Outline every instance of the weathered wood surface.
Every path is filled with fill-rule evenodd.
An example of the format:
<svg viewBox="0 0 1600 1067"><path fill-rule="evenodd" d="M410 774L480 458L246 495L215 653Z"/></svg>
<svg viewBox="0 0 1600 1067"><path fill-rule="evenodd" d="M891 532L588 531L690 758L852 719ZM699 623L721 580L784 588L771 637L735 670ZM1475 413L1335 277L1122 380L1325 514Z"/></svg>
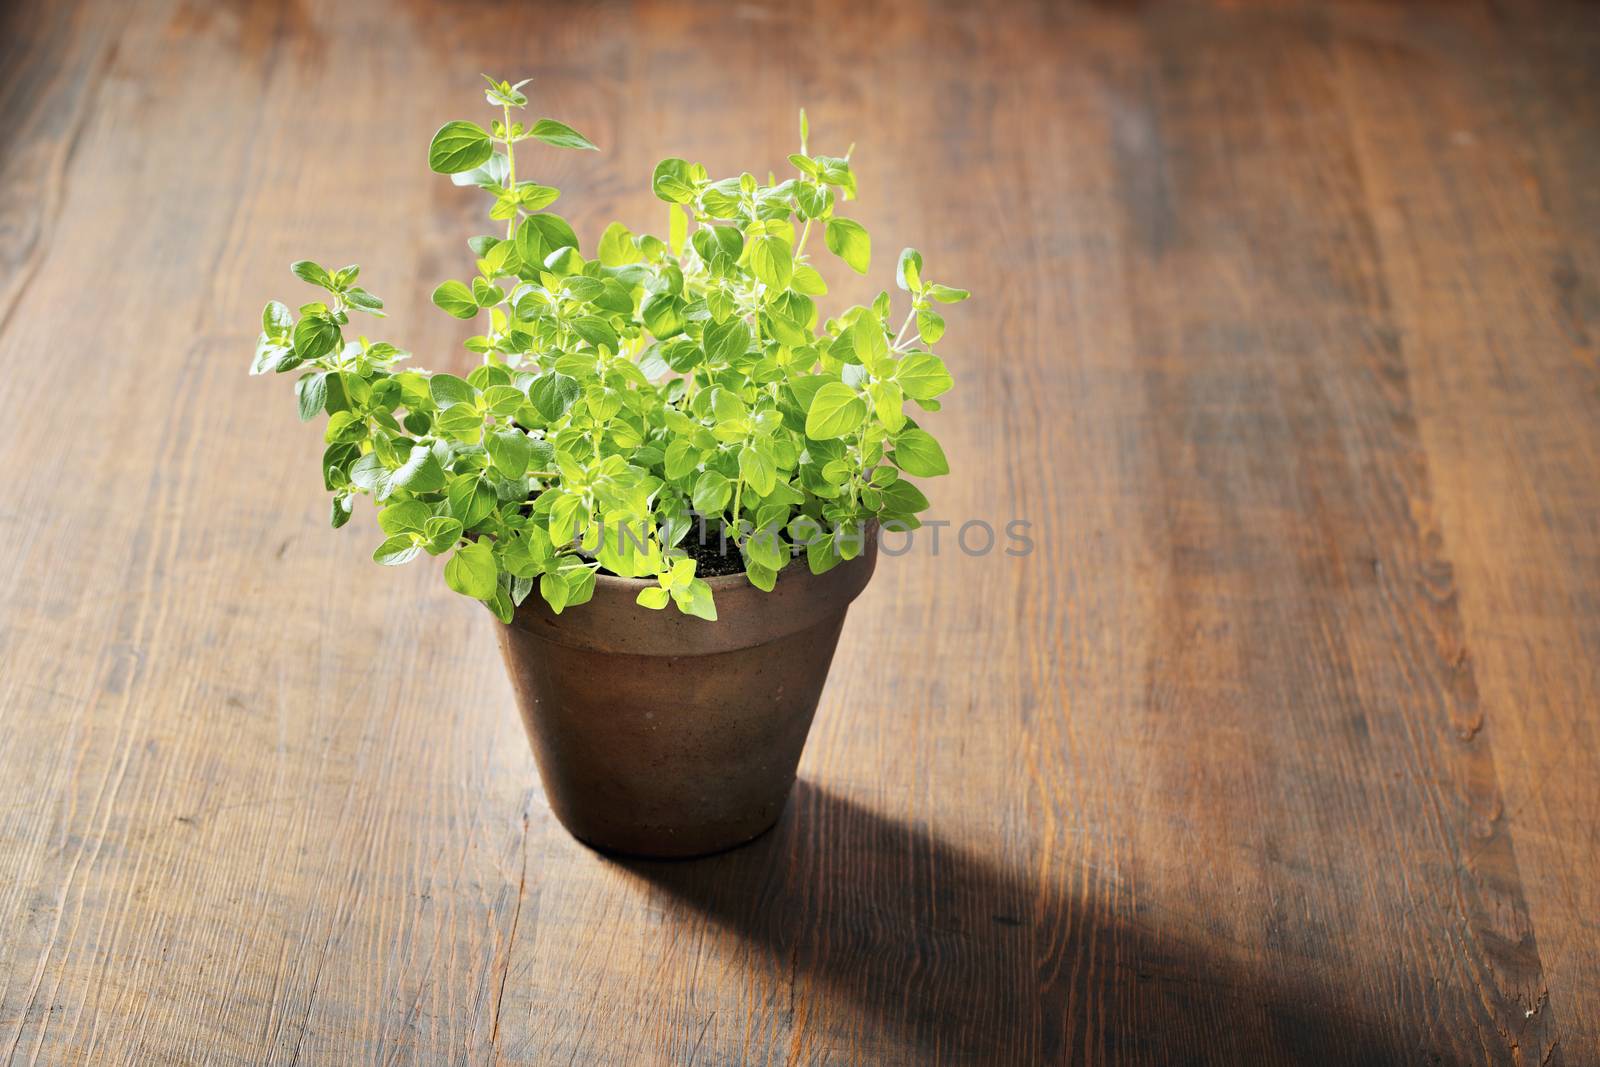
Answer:
<svg viewBox="0 0 1600 1067"><path fill-rule="evenodd" d="M1477 7L837 5L228 3L24 3L0 18L0 1062L53 1064L1600 1063L1600 11ZM537 99L603 144L603 155L542 152L534 165L589 241L609 218L660 227L645 178L657 157L679 153L722 172L781 166L802 103L823 147L854 142L881 285L902 243L979 297L951 315L950 357L961 388L936 420L956 472L930 488L941 518L1032 521L1035 554L889 558L853 612L785 823L753 848L696 865L617 864L576 846L549 817L482 611L450 593L426 565L396 573L370 565L371 517L330 534L311 432L295 423L287 388L243 376L261 302L295 290L289 260L359 261L391 307L390 331L435 365L466 364L459 326L426 306L432 285L461 271L480 200L425 172L422 147L439 121L476 111L478 71L534 76Z"/></svg>

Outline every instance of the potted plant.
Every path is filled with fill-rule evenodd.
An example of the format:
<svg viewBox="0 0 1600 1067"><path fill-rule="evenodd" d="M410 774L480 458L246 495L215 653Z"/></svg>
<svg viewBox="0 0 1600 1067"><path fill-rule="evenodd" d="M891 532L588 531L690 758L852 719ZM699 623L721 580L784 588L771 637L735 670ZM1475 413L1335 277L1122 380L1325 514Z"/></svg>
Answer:
<svg viewBox="0 0 1600 1067"><path fill-rule="evenodd" d="M383 301L358 284L359 268L296 262L292 272L324 292L297 310L268 303L251 373L294 373L301 420L327 413L322 469L336 529L349 521L358 495L372 498L384 537L373 559L394 566L424 555L445 556L444 581L489 606L553 811L576 837L602 849L653 856L699 855L743 843L774 824L787 796L848 606L873 573L878 525L911 529L929 502L907 477L946 474L943 450L907 409L936 410L952 379L931 348L945 330L936 306L965 299L967 292L925 280L918 252L902 252L896 278L912 306L895 327L889 293L823 320L815 302L828 288L812 261L819 243L857 272L867 272L872 251L866 229L837 211L857 191L849 159L810 153L804 112L792 178L759 182L751 173L713 181L701 166L670 157L654 168L652 190L669 205L664 239L611 223L587 257L569 223L546 209L560 193L529 178L525 142L593 150L590 140L551 118L525 124L523 85L488 79L487 98L500 116L487 127L456 120L440 128L428 149L431 169L488 192L498 233L470 238L477 275L437 286L433 303L484 330L465 342L480 361L466 377L409 368L396 345L345 334L354 313L382 316Z"/></svg>

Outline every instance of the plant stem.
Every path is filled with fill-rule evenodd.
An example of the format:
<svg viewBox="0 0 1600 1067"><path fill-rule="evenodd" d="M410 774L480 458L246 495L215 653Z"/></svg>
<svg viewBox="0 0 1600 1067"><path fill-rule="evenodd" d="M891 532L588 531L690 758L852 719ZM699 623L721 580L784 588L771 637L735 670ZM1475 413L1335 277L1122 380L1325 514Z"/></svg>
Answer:
<svg viewBox="0 0 1600 1067"><path fill-rule="evenodd" d="M502 104L505 130L505 142L507 150L507 187L515 197L516 183L514 157L514 141L511 134L512 127L511 116L511 110L509 104ZM514 209L512 215L507 223L507 240L513 239L520 209Z"/></svg>
<svg viewBox="0 0 1600 1067"><path fill-rule="evenodd" d="M917 307L913 306L909 312L893 343L893 348L898 349L902 341L907 330L913 322Z"/></svg>

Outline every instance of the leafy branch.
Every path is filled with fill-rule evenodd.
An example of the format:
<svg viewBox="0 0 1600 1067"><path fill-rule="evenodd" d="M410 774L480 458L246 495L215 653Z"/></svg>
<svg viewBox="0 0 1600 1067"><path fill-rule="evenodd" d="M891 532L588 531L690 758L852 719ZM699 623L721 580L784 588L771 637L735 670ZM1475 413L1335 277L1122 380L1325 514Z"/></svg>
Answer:
<svg viewBox="0 0 1600 1067"><path fill-rule="evenodd" d="M481 361L466 377L401 367L408 354L386 342L344 337L352 311L382 316L383 302L356 284L359 267L331 271L303 260L292 271L326 295L294 312L274 301L265 310L252 373L300 371L295 390L302 420L327 413L322 467L336 528L349 521L357 495L373 499L384 538L373 557L388 566L446 553L445 580L507 620L535 586L555 612L589 599L597 571L655 581L641 590L638 602L715 619L714 596L682 544L700 517L730 529L751 583L769 591L798 552L817 574L859 554L868 520L912 528L929 502L909 479L947 473L944 451L907 409L936 410L952 379L934 348L946 329L936 306L966 300L966 291L924 280L922 255L908 248L899 255L895 280L912 305L891 337L889 292L823 320L815 300L829 290L805 249L815 226L829 252L860 274L870 270L872 248L866 228L836 210L857 195L850 158L811 154L804 111L794 177L760 183L751 173L713 180L701 165L670 157L655 167L651 188L668 206L665 239L610 224L587 259L569 223L547 210L561 192L518 175L515 145L531 139L559 148L595 149L587 138L552 118L524 125L525 85L487 79L486 99L500 114L487 128L463 119L444 124L429 146L429 167L491 194L490 221L505 223L504 236L473 236L474 277L440 283L432 301L452 316L482 324L466 345Z"/></svg>

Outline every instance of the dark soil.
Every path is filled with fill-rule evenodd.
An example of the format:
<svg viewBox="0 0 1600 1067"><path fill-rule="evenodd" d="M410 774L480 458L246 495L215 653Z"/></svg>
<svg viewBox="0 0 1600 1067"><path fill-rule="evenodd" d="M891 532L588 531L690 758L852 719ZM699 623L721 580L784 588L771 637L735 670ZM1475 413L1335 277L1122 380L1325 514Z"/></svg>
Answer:
<svg viewBox="0 0 1600 1067"><path fill-rule="evenodd" d="M742 573L745 567L741 554L731 535L724 537L708 523L703 534L697 523L677 546L688 553L689 557L697 561L696 577L707 578ZM726 553L722 552L725 540Z"/></svg>
<svg viewBox="0 0 1600 1067"><path fill-rule="evenodd" d="M746 567L741 554L731 535L722 524L701 520L697 518L688 533L676 547L686 552L689 557L697 561L696 576L703 579L743 573ZM524 505L523 514L530 515L536 494ZM620 577L607 568L601 566L599 573L615 577Z"/></svg>
<svg viewBox="0 0 1600 1067"><path fill-rule="evenodd" d="M742 556L730 533L724 537L717 526L707 523L703 530L698 521L676 547L684 551L697 562L696 576L703 579L743 573L745 566ZM602 567L599 573L615 576L609 569Z"/></svg>

